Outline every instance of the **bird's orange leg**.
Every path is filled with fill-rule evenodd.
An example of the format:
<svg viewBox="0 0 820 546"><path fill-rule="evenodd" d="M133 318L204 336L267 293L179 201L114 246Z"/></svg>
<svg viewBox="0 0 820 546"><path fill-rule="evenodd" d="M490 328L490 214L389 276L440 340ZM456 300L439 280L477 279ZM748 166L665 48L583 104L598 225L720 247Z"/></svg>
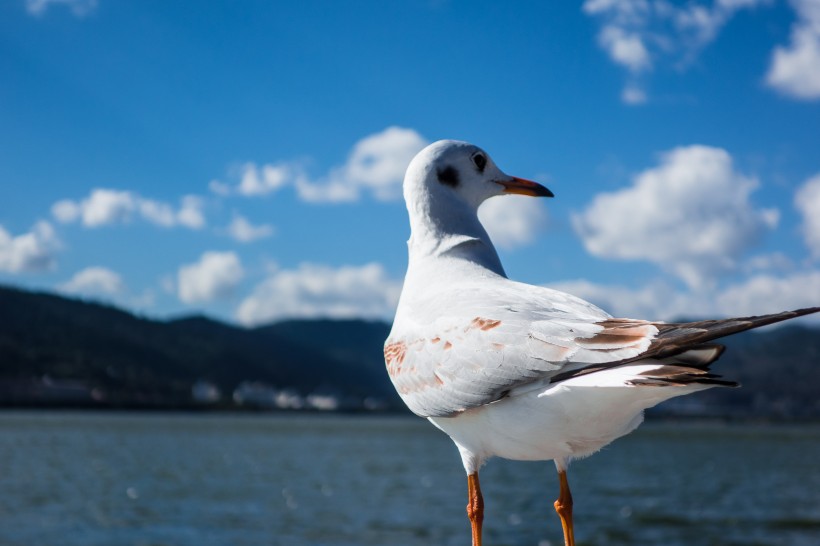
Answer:
<svg viewBox="0 0 820 546"><path fill-rule="evenodd" d="M559 470L559 476L560 488L559 497L554 504L555 509L561 520L564 536L565 546L575 546L574 533L572 515L573 502L565 470Z"/></svg>
<svg viewBox="0 0 820 546"><path fill-rule="evenodd" d="M468 475L468 496L467 513L471 523L472 535L472 546L482 546L482 527L484 512L484 504L479 483L478 472Z"/></svg>

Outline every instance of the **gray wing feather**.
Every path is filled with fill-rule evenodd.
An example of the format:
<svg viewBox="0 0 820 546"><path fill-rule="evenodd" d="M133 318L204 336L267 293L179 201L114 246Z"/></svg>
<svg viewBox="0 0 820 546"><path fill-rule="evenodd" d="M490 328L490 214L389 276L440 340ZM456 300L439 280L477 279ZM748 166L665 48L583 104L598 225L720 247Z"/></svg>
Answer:
<svg viewBox="0 0 820 546"><path fill-rule="evenodd" d="M526 291L519 290L514 282L511 288L486 294L477 304L474 292L467 288L425 301L419 307L425 310L426 315L398 321L385 345L385 359L389 375L401 397L413 412L424 417L451 416L468 409L488 404L505 397L510 391L576 367L631 358L646 350L659 329L650 322L614 319L589 303L560 292L528 286Z"/></svg>
<svg viewBox="0 0 820 546"><path fill-rule="evenodd" d="M819 312L820 306L766 315L701 321L682 323L656 323L659 333L651 342L647 350L641 354L602 365L585 366L554 375L550 382L556 382L649 358L682 361L692 364L692 360L702 360L700 366L705 367L720 356L723 350L722 346L708 345L707 342L744 331Z"/></svg>

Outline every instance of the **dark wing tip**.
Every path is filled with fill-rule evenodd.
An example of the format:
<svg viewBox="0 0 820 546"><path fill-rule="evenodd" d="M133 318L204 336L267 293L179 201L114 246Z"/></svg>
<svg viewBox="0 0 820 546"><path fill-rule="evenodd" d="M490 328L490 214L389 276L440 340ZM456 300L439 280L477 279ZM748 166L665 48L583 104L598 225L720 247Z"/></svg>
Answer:
<svg viewBox="0 0 820 546"><path fill-rule="evenodd" d="M765 315L680 323L658 324L659 334L644 356L652 356L663 358L681 353L693 345L700 344L724 337L729 335L795 318L820 312L820 307L812 307Z"/></svg>
<svg viewBox="0 0 820 546"><path fill-rule="evenodd" d="M612 362L595 364L557 374L551 377L550 383L555 383L579 376L650 358L675 362L675 358L681 364L705 369L722 355L725 347L708 342L733 334L752 329L819 312L820 307L809 307L800 309L767 315L700 321L684 323L653 323L658 329L658 334L646 351L634 357ZM699 382L737 388L738 383L710 377L700 376ZM629 321L611 319L607 322L615 327ZM637 380L647 382L658 385L658 379ZM694 351L687 356L687 351ZM701 351L698 358L697 351Z"/></svg>

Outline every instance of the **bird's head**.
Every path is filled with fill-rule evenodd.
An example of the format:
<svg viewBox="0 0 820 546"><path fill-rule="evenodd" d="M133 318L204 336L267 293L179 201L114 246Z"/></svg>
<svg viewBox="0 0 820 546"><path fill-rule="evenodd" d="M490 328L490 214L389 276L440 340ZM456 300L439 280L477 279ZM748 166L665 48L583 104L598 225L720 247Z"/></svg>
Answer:
<svg viewBox="0 0 820 546"><path fill-rule="evenodd" d="M408 167L404 183L404 195L409 207L422 201L445 203L456 207L460 204L465 204L475 212L481 203L490 197L506 194L516 194L540 197L552 197L554 193L538 183L508 175L501 171L487 153L480 148L467 142L451 140L441 140L429 145L416 155Z"/></svg>

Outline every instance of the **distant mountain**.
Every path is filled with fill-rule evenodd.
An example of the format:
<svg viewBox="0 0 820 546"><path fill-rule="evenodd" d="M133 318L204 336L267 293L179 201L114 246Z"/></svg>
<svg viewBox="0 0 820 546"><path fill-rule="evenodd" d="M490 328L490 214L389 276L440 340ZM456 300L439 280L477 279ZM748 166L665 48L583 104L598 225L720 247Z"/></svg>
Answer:
<svg viewBox="0 0 820 546"><path fill-rule="evenodd" d="M389 408L401 407L381 362L381 347L390 329L386 324L361 321L294 321L253 329L240 328L203 317L192 317L169 321L148 320L109 306L0 286L0 404L74 403L91 405L181 407L191 405L192 385L198 381L212 384L229 397L242 382L252 382L280 389L287 388L304 396L313 393L331 394L347 401L369 398Z"/></svg>
<svg viewBox="0 0 820 546"><path fill-rule="evenodd" d="M208 407L234 407L233 393L244 405L298 407L312 404L325 409L380 409L404 411L385 372L381 347L391 328L387 323L356 320L292 320L250 329L230 325L200 316L165 321L146 319L110 306L0 286L0 406L57 406L190 408L207 403ZM779 328L742 334L723 340L729 349L715 366L716 372L742 383L742 389L715 389L667 402L655 410L654 414L711 416L820 418L820 329L788 325Z"/></svg>

